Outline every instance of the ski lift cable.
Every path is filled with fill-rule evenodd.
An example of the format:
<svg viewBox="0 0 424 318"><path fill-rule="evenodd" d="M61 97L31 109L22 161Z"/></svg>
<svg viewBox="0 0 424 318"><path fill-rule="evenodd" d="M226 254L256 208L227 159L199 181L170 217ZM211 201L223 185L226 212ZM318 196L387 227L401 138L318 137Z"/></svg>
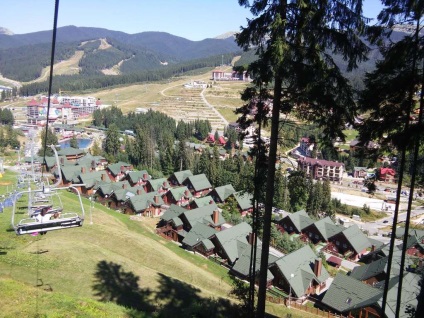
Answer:
<svg viewBox="0 0 424 318"><path fill-rule="evenodd" d="M53 77L53 73L54 61L56 41L57 27L58 14L59 4L59 0L55 0L54 22L53 26L52 45L51 49L50 72L49 83L48 94L47 113L46 117L46 121L45 138L43 148L44 146L43 157L43 164L47 165L46 159L47 139L48 132L49 126L49 118L51 99L52 89ZM42 171L42 175L43 177L43 173Z"/></svg>

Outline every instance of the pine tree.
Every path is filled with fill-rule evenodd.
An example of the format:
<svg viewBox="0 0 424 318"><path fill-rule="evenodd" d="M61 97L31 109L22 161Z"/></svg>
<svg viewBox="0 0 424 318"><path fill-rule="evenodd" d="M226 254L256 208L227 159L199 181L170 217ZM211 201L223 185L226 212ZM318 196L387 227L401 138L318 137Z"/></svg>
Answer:
<svg viewBox="0 0 424 318"><path fill-rule="evenodd" d="M106 153L112 157L115 157L115 161L116 161L116 157L118 153L121 145L119 138L120 138L118 128L115 124L111 124L106 133L105 144L104 148Z"/></svg>
<svg viewBox="0 0 424 318"><path fill-rule="evenodd" d="M327 50L341 54L348 62L349 69L353 68L358 60L365 60L366 47L359 38L360 32L365 26L362 16L362 0L330 0L325 2L310 0L299 1L279 0L239 0L239 4L249 7L255 18L248 21L248 26L237 35L238 44L247 49L254 45L258 47L259 60L249 68L254 72L256 87L260 90L273 87L270 95L272 99L271 133L268 159L270 163L267 175L264 228L259 289L258 310L257 315L263 318L265 310L265 297L272 205L274 193L275 170L280 112L288 114L294 111L299 118L316 122L323 126L323 136L327 142L338 137L344 139L343 130L345 121L352 120L355 107L352 91L347 81L342 75ZM258 90L247 89L245 93L245 99L265 95L254 93ZM256 120L267 120L260 113Z"/></svg>

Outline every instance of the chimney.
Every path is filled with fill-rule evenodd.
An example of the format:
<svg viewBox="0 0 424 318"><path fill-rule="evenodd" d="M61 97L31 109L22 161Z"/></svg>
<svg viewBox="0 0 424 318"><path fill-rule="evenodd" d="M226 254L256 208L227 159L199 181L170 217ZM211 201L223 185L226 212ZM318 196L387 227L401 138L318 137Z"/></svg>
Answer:
<svg viewBox="0 0 424 318"><path fill-rule="evenodd" d="M81 173L84 173L82 174L86 173L86 168L85 167L81 167Z"/></svg>
<svg viewBox="0 0 424 318"><path fill-rule="evenodd" d="M163 188L166 189L167 187L167 183L165 180L163 183Z"/></svg>
<svg viewBox="0 0 424 318"><path fill-rule="evenodd" d="M137 189L137 195L141 195L143 193L142 189Z"/></svg>
<svg viewBox="0 0 424 318"><path fill-rule="evenodd" d="M218 210L214 210L213 213L213 223L216 224L218 223L219 217L219 212Z"/></svg>
<svg viewBox="0 0 424 318"><path fill-rule="evenodd" d="M255 240L255 234L251 232L248 234L248 243L251 245L253 245Z"/></svg>
<svg viewBox="0 0 424 318"><path fill-rule="evenodd" d="M374 252L375 250L375 245L371 245L371 252Z"/></svg>
<svg viewBox="0 0 424 318"><path fill-rule="evenodd" d="M215 201L211 200L210 199L209 204L213 204L214 202Z"/></svg>
<svg viewBox="0 0 424 318"><path fill-rule="evenodd" d="M322 267L322 259L320 258L316 258L318 259L315 259L314 269L314 273L316 277L319 277L321 275Z"/></svg>
<svg viewBox="0 0 424 318"><path fill-rule="evenodd" d="M120 172L125 172L126 169L125 166L122 165L120 169L122 171Z"/></svg>
<svg viewBox="0 0 424 318"><path fill-rule="evenodd" d="M154 201L157 205L159 202L159 195L155 195L154 197Z"/></svg>
<svg viewBox="0 0 424 318"><path fill-rule="evenodd" d="M122 189L126 189L127 186L124 182L122 185Z"/></svg>
<svg viewBox="0 0 424 318"><path fill-rule="evenodd" d="M64 164L64 159L62 156L60 159L60 164L64 165L62 164Z"/></svg>
<svg viewBox="0 0 424 318"><path fill-rule="evenodd" d="M142 177L144 179L142 180L147 180L148 178L148 174L146 173L144 173Z"/></svg>
<svg viewBox="0 0 424 318"><path fill-rule="evenodd" d="M190 192L187 188L184 192L185 197L188 197L190 194Z"/></svg>
<svg viewBox="0 0 424 318"><path fill-rule="evenodd" d="M102 174L101 175L101 179L102 181L106 181L106 179L107 175L104 173Z"/></svg>

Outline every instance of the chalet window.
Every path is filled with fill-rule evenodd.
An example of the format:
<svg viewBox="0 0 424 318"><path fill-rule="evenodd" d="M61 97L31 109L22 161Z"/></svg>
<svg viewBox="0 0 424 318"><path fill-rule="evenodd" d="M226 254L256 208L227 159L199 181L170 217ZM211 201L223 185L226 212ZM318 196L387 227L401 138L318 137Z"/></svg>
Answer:
<svg viewBox="0 0 424 318"><path fill-rule="evenodd" d="M309 233L309 237L311 237L312 239L313 233Z"/></svg>
<svg viewBox="0 0 424 318"><path fill-rule="evenodd" d="M290 231L294 230L293 229L292 225L291 227L290 225Z"/></svg>
<svg viewBox="0 0 424 318"><path fill-rule="evenodd" d="M338 241L336 241L336 245L339 246L340 244L340 242Z"/></svg>
<svg viewBox="0 0 424 318"><path fill-rule="evenodd" d="M286 230L287 226L285 223L283 226Z"/></svg>
<svg viewBox="0 0 424 318"><path fill-rule="evenodd" d="M319 235L316 234L315 237L317 239L319 239Z"/></svg>
<svg viewBox="0 0 424 318"><path fill-rule="evenodd" d="M343 247L346 248L347 248L347 244L343 244Z"/></svg>

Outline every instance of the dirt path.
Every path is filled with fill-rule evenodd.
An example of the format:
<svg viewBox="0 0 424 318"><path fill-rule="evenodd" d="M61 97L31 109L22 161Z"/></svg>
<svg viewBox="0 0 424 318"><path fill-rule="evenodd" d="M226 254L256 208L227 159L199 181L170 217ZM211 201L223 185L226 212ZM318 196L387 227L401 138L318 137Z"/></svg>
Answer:
<svg viewBox="0 0 424 318"><path fill-rule="evenodd" d="M22 85L20 82L10 79L3 77L1 73L0 74L0 81L8 83L14 86L19 88L23 86Z"/></svg>

